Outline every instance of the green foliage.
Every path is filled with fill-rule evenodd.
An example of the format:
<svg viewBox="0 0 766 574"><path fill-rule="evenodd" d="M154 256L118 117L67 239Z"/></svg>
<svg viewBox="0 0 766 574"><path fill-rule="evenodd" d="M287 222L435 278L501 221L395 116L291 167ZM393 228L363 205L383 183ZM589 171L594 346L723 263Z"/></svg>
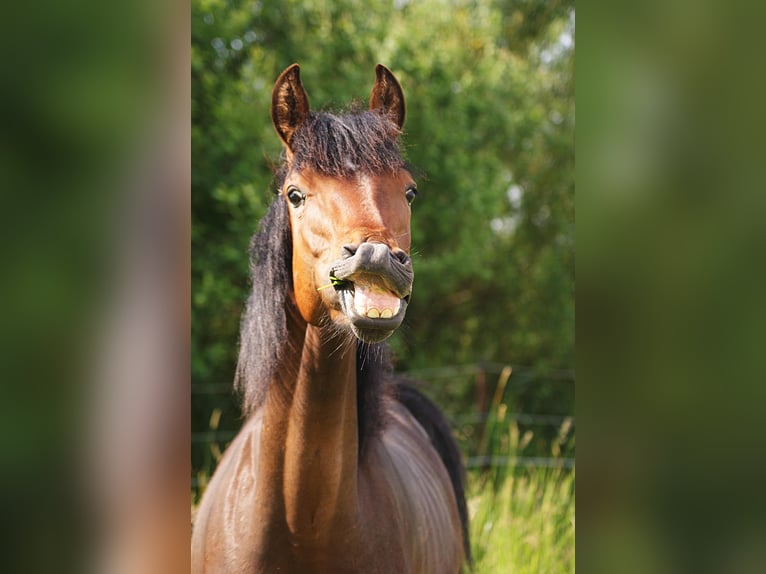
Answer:
<svg viewBox="0 0 766 574"><path fill-rule="evenodd" d="M416 370L486 361L528 366L536 373L513 399L512 409L567 414L573 411L573 385L552 381L546 373L572 369L574 334L574 2L486 0L361 1L291 0L278 3L213 0L192 0L192 51L193 383L231 383L236 362L239 319L249 287L247 247L249 239L271 199L272 169L281 151L269 115L271 89L278 74L291 63L299 62L313 108L336 107L367 97L378 61L390 67L402 83L407 101L405 136L407 159L417 167L420 194L413 206L413 251L415 286L405 325L391 340L399 370ZM469 376L450 386L428 388L450 413L469 412L474 398L474 380ZM207 428L210 405L204 396L194 398L196 428ZM236 420L220 424L236 427Z"/></svg>

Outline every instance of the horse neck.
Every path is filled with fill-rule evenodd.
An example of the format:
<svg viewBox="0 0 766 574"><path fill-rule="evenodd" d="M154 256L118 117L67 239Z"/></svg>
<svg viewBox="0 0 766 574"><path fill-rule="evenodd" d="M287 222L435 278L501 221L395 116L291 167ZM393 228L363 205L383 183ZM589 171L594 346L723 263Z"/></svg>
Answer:
<svg viewBox="0 0 766 574"><path fill-rule="evenodd" d="M290 338L302 339L302 344L292 345L296 354L289 360L300 361L297 371L285 385L276 385L274 393L270 393L264 406L258 482L263 502L271 506L274 520L287 525L291 538L307 542L324 540L339 531L346 532L352 527L357 508L358 435L357 422L355 341L322 328L304 324L290 326Z"/></svg>

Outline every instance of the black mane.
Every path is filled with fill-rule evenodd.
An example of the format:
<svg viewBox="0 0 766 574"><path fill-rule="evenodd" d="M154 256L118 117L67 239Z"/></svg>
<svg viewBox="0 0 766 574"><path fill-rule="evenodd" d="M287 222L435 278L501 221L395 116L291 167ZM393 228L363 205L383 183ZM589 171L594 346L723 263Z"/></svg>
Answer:
<svg viewBox="0 0 766 574"><path fill-rule="evenodd" d="M297 312L289 296L293 289L292 276L292 239L290 231L289 215L286 202L280 197L274 201L260 223L259 229L253 236L250 243L250 266L252 287L240 325L240 347L235 379L235 388L241 396L244 415L249 415L263 403L269 384L282 375L289 375L283 370L291 368L283 359L289 353L288 314Z"/></svg>

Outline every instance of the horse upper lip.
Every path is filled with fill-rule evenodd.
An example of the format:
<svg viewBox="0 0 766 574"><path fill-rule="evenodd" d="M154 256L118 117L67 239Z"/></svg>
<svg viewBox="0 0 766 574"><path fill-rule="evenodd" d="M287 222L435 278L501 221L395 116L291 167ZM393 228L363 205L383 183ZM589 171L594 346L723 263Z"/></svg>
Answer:
<svg viewBox="0 0 766 574"><path fill-rule="evenodd" d="M391 292L402 298L408 297L411 292L414 276L410 259L402 250L392 250L386 245L382 243L362 243L357 248L344 247L341 259L335 261L330 268L330 279L337 288L349 287L342 283L346 281L357 282L363 280L372 284L377 283L382 285Z"/></svg>

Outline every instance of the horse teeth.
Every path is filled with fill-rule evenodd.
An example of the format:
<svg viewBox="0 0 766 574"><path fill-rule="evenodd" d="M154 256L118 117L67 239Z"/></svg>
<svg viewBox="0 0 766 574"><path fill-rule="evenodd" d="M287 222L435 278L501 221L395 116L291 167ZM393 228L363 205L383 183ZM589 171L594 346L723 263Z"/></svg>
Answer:
<svg viewBox="0 0 766 574"><path fill-rule="evenodd" d="M380 314L380 318L382 318L387 319L392 317L394 312L390 309L386 308Z"/></svg>
<svg viewBox="0 0 766 574"><path fill-rule="evenodd" d="M371 308L367 310L367 317L372 318L378 318L382 315L381 314L376 308Z"/></svg>

